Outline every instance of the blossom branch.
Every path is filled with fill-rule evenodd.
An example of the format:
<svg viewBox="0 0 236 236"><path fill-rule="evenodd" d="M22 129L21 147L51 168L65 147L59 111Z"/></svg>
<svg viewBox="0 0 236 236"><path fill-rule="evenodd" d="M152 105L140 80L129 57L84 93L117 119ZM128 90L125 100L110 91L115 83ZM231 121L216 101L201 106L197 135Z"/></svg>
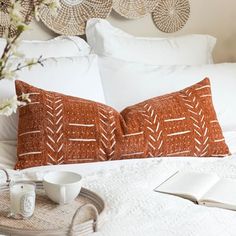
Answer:
<svg viewBox="0 0 236 236"><path fill-rule="evenodd" d="M18 107L20 106L24 106L31 102L30 97L29 99L30 94L26 94L22 93L19 97L15 96L9 99L6 99L0 103L0 115L2 115L9 116L13 114L11 113L16 113ZM20 100L17 99L19 98Z"/></svg>
<svg viewBox="0 0 236 236"><path fill-rule="evenodd" d="M21 63L18 64L16 69L13 70L13 72L17 72L22 70L23 68L27 68L31 69L32 67L33 66L38 64L42 66L42 67L44 66L43 62L47 60L45 59L43 59L41 55L35 62L34 59L29 60L28 62L22 65Z"/></svg>
<svg viewBox="0 0 236 236"><path fill-rule="evenodd" d="M42 67L44 61L41 56L37 60L33 59L27 60L23 63L18 63L17 67L14 69L11 68L11 64L9 62L10 58L14 56L17 57L21 57L17 50L18 42L21 35L24 31L28 29L28 27L25 22L28 22L33 13L38 21L39 19L39 15L38 13L41 7L48 7L53 13L57 13L58 8L60 8L60 0L32 0L34 1L33 5L32 10L26 17L23 17L22 12L21 0L10 0L10 4L7 10L9 17L10 26L5 29L4 36L6 39L6 45L0 58L0 81L4 79L11 79L16 78L16 73L26 67L30 69L35 65L39 63ZM17 96L12 97L14 98L4 100L4 101L0 102L0 115L4 115L8 116L15 112L16 112L18 106L26 105L30 100L28 94L22 94L22 95L17 98ZM10 32L12 26L16 28L16 35L13 37L11 37ZM21 100L19 102L18 98Z"/></svg>
<svg viewBox="0 0 236 236"><path fill-rule="evenodd" d="M3 77L4 73L3 72L6 67L10 57L12 56L11 52L13 51L13 47L14 47L17 40L20 36L23 31L19 31L15 37L14 36L13 40L8 40L2 55L0 61L0 80L4 78Z"/></svg>

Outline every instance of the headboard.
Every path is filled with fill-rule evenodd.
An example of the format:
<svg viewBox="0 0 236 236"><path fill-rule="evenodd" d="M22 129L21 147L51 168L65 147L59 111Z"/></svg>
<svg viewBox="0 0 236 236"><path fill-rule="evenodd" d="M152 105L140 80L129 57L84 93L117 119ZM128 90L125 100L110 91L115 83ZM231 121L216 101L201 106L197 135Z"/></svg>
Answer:
<svg viewBox="0 0 236 236"><path fill-rule="evenodd" d="M233 24L236 17L236 0L228 0L226 5L222 0L190 0L191 8L191 14L189 20L183 29L173 34L168 34L160 32L155 26L150 15L138 20L129 20L122 17L113 11L108 19L113 24L128 32L138 36L161 37L169 37L179 35L192 33L209 34L217 38L218 39L216 48L214 52L214 56L215 62L236 62L236 26ZM41 23L33 22L31 27L33 31L26 32L23 38L30 39L48 39L56 35Z"/></svg>

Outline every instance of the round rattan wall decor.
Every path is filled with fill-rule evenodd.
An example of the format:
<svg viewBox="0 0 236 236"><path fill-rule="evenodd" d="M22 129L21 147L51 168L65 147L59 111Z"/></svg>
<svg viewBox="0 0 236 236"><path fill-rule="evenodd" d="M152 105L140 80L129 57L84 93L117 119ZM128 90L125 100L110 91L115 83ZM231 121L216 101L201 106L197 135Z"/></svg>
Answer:
<svg viewBox="0 0 236 236"><path fill-rule="evenodd" d="M9 16L8 9L11 3L11 0L0 0L0 36L3 36L4 33L7 28L9 28L9 35L10 37L14 37L15 36L17 32L15 27L14 26L10 24L10 20ZM33 0L21 0L20 3L22 7L21 12L21 13L25 20L25 23L28 24L32 20L33 4Z"/></svg>
<svg viewBox="0 0 236 236"><path fill-rule="evenodd" d="M148 14L152 12L155 8L157 6L158 0L113 0L113 8L117 13L126 18L131 19L137 19L143 17Z"/></svg>
<svg viewBox="0 0 236 236"><path fill-rule="evenodd" d="M190 15L190 4L188 0L159 0L159 3L158 3L156 8L152 14L152 17L155 24L160 31L167 33L172 33L182 29L188 20Z"/></svg>
<svg viewBox="0 0 236 236"><path fill-rule="evenodd" d="M49 9L47 7L43 7L39 12L42 22L49 28L53 31L59 34L66 35L83 35L85 32L85 28L87 20L91 18L106 18L110 13L112 9L112 0L60 0L61 6L56 15L51 14Z"/></svg>

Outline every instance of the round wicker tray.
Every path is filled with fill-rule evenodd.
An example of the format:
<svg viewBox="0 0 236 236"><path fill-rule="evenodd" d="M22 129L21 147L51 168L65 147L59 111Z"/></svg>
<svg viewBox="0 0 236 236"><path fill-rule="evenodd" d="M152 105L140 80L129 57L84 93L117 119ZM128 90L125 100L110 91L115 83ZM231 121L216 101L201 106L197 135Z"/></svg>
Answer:
<svg viewBox="0 0 236 236"><path fill-rule="evenodd" d="M33 215L30 219L22 220L16 220L8 217L10 201L9 196L9 182L0 186L0 233L10 235L28 236L43 235L51 236L52 235L63 236L67 235L72 236L78 235L85 236L97 231L102 225L104 221L104 214L105 204L102 198L95 193L82 187L80 194L74 202L68 205L59 205L54 203L48 199L42 186L42 182L36 182L37 189L36 192L36 207Z"/></svg>
<svg viewBox="0 0 236 236"><path fill-rule="evenodd" d="M58 34L65 35L81 35L85 34L85 29L87 20L91 18L107 18L112 10L112 0L60 0L61 6L56 16L51 13L49 7L44 7L39 11L40 17L42 21L47 27L53 31Z"/></svg>
<svg viewBox="0 0 236 236"><path fill-rule="evenodd" d="M188 20L190 16L190 4L189 0L159 0L155 10L153 11L152 16L154 23L159 30L166 33L173 33L180 30L184 27Z"/></svg>
<svg viewBox="0 0 236 236"><path fill-rule="evenodd" d="M113 0L113 8L117 13L126 18L131 19L138 19L143 17L150 13L154 10L158 3L158 0Z"/></svg>

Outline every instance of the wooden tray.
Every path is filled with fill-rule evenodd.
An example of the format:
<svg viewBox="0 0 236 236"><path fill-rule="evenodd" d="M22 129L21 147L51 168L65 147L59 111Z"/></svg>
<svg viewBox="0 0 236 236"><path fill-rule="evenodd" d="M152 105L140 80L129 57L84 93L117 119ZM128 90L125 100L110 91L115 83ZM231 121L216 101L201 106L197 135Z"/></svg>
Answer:
<svg viewBox="0 0 236 236"><path fill-rule="evenodd" d="M104 217L105 203L101 197L88 189L82 188L80 193L74 202L68 205L59 205L53 202L47 197L43 188L42 181L35 182L37 187L36 190L36 204L34 214L30 219L22 220L18 220L7 218L9 211L10 202L9 191L9 178L7 174L7 183L0 185L0 233L10 235L28 236L45 235L49 236L53 235L56 236L86 236L98 230L102 225L104 221Z"/></svg>

